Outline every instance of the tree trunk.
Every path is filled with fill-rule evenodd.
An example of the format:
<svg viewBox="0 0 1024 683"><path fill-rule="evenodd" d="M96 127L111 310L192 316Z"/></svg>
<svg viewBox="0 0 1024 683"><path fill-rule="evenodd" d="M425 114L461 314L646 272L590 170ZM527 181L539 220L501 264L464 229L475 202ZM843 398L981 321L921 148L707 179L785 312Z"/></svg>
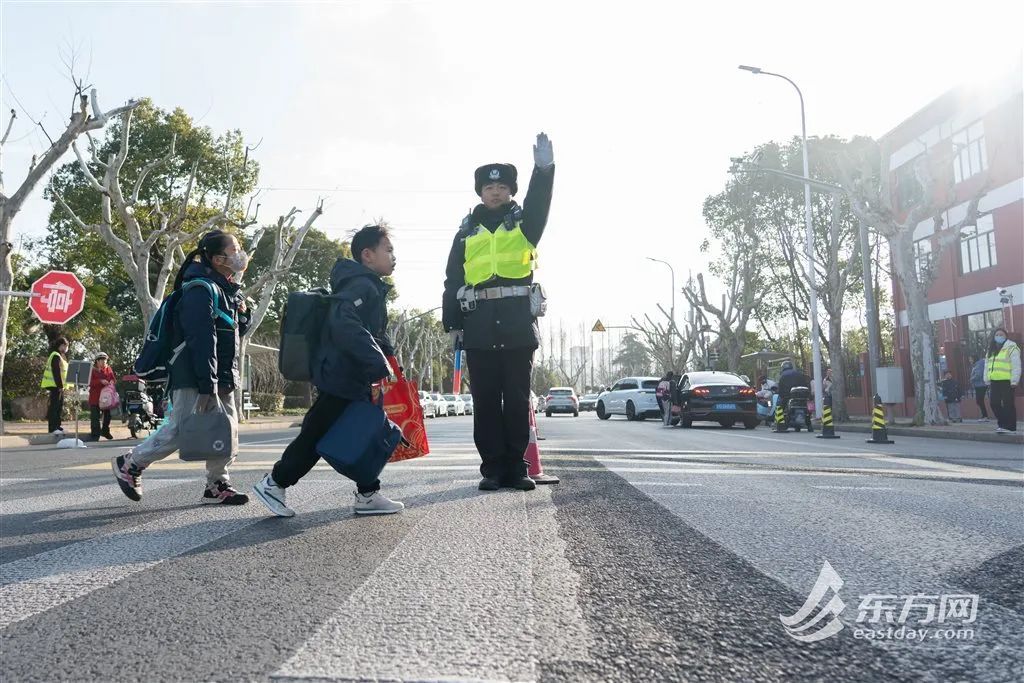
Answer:
<svg viewBox="0 0 1024 683"><path fill-rule="evenodd" d="M0 291L10 291L13 284L13 270L11 260L11 249L9 242L11 221L4 211L4 207L0 204ZM0 396L2 396L3 378L8 341L6 331L11 298L7 296L0 296ZM0 406L0 435L4 434L2 411L2 406Z"/></svg>
<svg viewBox="0 0 1024 683"><path fill-rule="evenodd" d="M842 316L830 315L829 322L829 341L828 346L833 379L832 392L832 411L834 419L841 422L848 420L848 413L846 408L845 365L845 357L842 346Z"/></svg>
<svg viewBox="0 0 1024 683"><path fill-rule="evenodd" d="M933 329L928 313L927 289L918 280L913 245L913 232L908 230L900 233L890 240L894 266L903 294L908 315L912 370L914 375L916 408L913 422L915 426L947 424L939 409L933 350Z"/></svg>

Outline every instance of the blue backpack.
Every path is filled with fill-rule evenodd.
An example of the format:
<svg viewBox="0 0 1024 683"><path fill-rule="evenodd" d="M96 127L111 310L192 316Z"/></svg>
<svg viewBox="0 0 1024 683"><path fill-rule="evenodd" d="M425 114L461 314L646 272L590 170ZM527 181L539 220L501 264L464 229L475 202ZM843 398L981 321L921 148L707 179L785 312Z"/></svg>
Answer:
<svg viewBox="0 0 1024 683"><path fill-rule="evenodd" d="M166 382L169 378L170 369L186 346L184 341L173 347L173 318L176 305L187 290L199 286L205 287L210 294L214 303L214 319L221 318L234 328L236 323L233 317L222 308L220 288L207 279L199 278L184 283L180 289L174 291L165 298L149 325L142 350L134 365L134 373L142 380L152 383Z"/></svg>

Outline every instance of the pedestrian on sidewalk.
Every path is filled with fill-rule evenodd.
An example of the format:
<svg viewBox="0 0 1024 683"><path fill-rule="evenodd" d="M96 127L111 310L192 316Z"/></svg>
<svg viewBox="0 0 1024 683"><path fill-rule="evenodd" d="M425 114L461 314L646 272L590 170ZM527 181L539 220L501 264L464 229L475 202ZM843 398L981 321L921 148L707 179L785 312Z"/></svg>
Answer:
<svg viewBox="0 0 1024 683"><path fill-rule="evenodd" d="M179 429L184 416L223 408L232 426L233 433L237 434L237 417L234 394L240 385L239 362L240 336L245 334L249 320L239 282L250 260L234 235L214 229L201 238L197 248L187 255L174 280L174 290L182 290L184 283L203 279L209 286L187 286L174 307L171 331L172 349L183 345L183 351L172 359L169 382L170 402L162 425L143 442L123 455L113 458L113 469L119 485L128 498L137 502L142 496L141 473L150 465L175 453L179 447ZM237 455L237 435L232 441L229 455L206 459L207 481L201 500L204 504L244 505L249 498L235 489L230 483L228 469Z"/></svg>
<svg viewBox="0 0 1024 683"><path fill-rule="evenodd" d="M834 383L831 367L827 367L822 382L823 392L823 396L828 398L832 396L832 391Z"/></svg>
<svg viewBox="0 0 1024 683"><path fill-rule="evenodd" d="M530 385L534 354L540 339L537 317L545 313L544 290L532 278L537 265L537 246L545 230L552 196L554 170L553 147L543 132L536 137L533 169L528 192L521 208L512 198L518 190L516 169L512 164L492 163L475 169L475 190L481 201L463 221L453 241L447 265L443 297L443 324L454 344L466 349L474 406L474 441L482 459L479 490L494 491L503 488L534 490L535 482L527 476L529 468L524 457L529 441Z"/></svg>
<svg viewBox="0 0 1024 683"><path fill-rule="evenodd" d="M986 362L984 357L974 356L970 379L975 395L975 400L981 415L979 422L985 422L989 421L989 416L985 403L985 399L988 389L985 379L985 366Z"/></svg>
<svg viewBox="0 0 1024 683"><path fill-rule="evenodd" d="M947 371L944 376L943 380L940 384L943 399L946 405L948 418L951 423L962 423L961 410L960 403L962 399L963 393L959 384L953 377L951 372Z"/></svg>
<svg viewBox="0 0 1024 683"><path fill-rule="evenodd" d="M90 409L91 429L88 441L98 441L101 437L110 440L114 438L110 431L111 415L111 408L102 409L100 403L100 397L105 388L114 386L116 379L113 369L109 365L109 358L107 354L101 352L95 357L90 379L89 405Z"/></svg>
<svg viewBox="0 0 1024 683"><path fill-rule="evenodd" d="M1008 338L1007 331L1003 328L999 328L994 332L986 359L984 379L990 386L990 400L997 422L996 432L1002 434L1016 434L1017 418L1014 395L1021 378L1021 349L1016 343Z"/></svg>
<svg viewBox="0 0 1024 683"><path fill-rule="evenodd" d="M362 227L351 239L352 259L340 258L331 273L331 291L342 299L332 301L313 364L313 383L319 390L318 397L304 418L299 434L285 450L273 469L254 488L255 495L275 516L290 517L296 513L286 505L286 491L310 471L320 458L315 447L352 402L372 400L372 383L390 376L389 358L395 354L386 333L387 315L386 300L391 287L381 279L394 273L396 261L388 227L384 223ZM379 479L356 482L354 512L359 515L383 515L401 512L405 505L381 495Z"/></svg>
<svg viewBox="0 0 1024 683"><path fill-rule="evenodd" d="M68 340L64 337L57 337L51 343L50 348L51 352L48 357L41 382L41 388L46 389L48 394L47 418L48 424L48 432L53 435L59 437L63 436L62 417L64 406L64 392L68 369L68 364L66 357L69 346Z"/></svg>

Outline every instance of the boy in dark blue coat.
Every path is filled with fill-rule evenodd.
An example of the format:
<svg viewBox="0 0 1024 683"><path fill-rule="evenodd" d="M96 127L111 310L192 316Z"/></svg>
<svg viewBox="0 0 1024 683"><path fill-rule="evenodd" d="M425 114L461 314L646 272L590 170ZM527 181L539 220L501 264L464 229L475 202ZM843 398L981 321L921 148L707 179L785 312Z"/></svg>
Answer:
<svg viewBox="0 0 1024 683"><path fill-rule="evenodd" d="M290 517L296 513L286 505L285 491L309 472L319 459L315 446L352 402L371 398L371 384L391 375L388 359L394 352L386 333L387 316L386 299L390 287L381 279L392 274L396 263L393 246L386 225L375 225L362 228L354 236L351 243L352 259L339 259L331 274L331 291L343 299L332 301L313 366L313 382L320 392L303 421L300 434L286 449L272 471L254 487L254 494L277 516ZM361 515L395 514L405 508L401 502L390 500L379 493L380 481L356 482L354 512Z"/></svg>

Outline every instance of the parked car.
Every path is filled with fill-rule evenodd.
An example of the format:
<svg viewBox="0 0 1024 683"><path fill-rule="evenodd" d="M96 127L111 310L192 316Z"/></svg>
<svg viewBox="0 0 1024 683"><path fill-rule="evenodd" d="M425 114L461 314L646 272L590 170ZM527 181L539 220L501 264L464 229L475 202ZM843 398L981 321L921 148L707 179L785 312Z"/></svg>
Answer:
<svg viewBox="0 0 1024 683"><path fill-rule="evenodd" d="M606 420L613 415L623 415L630 421L660 416L660 412L655 393L661 379L654 377L629 377L621 379L614 384L611 389L599 396L596 408L599 419Z"/></svg>
<svg viewBox="0 0 1024 683"><path fill-rule="evenodd" d="M592 411L596 409L597 402L599 394L594 393L586 394L579 399L579 411Z"/></svg>
<svg viewBox="0 0 1024 683"><path fill-rule="evenodd" d="M680 425L691 428L693 421L716 421L723 427L728 428L741 421L747 429L753 429L758 425L757 402L755 392L742 378L731 373L711 371L707 372L693 372L685 375L679 387L680 415Z"/></svg>
<svg viewBox="0 0 1024 683"><path fill-rule="evenodd" d="M451 416L464 415L466 414L465 405L461 398L456 395L450 394L448 395L444 395L443 397L447 405L447 415Z"/></svg>
<svg viewBox="0 0 1024 683"><path fill-rule="evenodd" d="M465 406L465 415L473 415L473 398L471 394L465 394L460 396Z"/></svg>
<svg viewBox="0 0 1024 683"><path fill-rule="evenodd" d="M547 417L551 417L555 413L572 413L574 417L579 417L579 411L578 398L573 387L554 387L549 390L545 400L545 413Z"/></svg>
<svg viewBox="0 0 1024 683"><path fill-rule="evenodd" d="M436 408L433 399L429 393L422 390L418 392L421 407L422 407L424 418L432 418L436 417Z"/></svg>
<svg viewBox="0 0 1024 683"><path fill-rule="evenodd" d="M435 406L435 415L439 417L446 417L449 413L447 402L442 394L434 393L430 394Z"/></svg>

